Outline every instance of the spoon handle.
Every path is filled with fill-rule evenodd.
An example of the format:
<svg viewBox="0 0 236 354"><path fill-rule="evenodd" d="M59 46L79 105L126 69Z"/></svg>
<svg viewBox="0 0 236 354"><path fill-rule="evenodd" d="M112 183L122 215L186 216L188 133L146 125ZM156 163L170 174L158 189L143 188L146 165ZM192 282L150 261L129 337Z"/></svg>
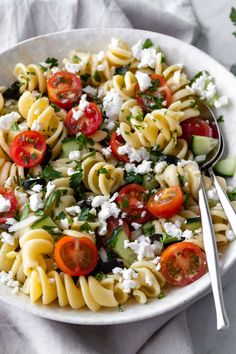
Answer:
<svg viewBox="0 0 236 354"><path fill-rule="evenodd" d="M217 330L220 330L229 328L229 323L224 304L222 286L219 265L218 251L217 250L216 241L209 207L205 189L202 177L201 178L201 184L199 192L199 204L201 216L202 223L202 227L203 239L210 278L213 294L215 304L217 324Z"/></svg>
<svg viewBox="0 0 236 354"><path fill-rule="evenodd" d="M211 177L212 177L218 196L223 208L228 220L231 227L235 235L236 235L236 213L227 195L221 186L216 177L211 167L209 170L209 172Z"/></svg>

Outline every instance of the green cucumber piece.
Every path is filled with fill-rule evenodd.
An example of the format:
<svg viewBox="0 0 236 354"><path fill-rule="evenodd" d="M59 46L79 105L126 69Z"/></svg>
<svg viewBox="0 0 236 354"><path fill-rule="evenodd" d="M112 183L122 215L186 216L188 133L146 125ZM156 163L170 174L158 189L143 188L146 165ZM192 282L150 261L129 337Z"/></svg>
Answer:
<svg viewBox="0 0 236 354"><path fill-rule="evenodd" d="M228 177L232 177L234 175L236 168L236 156L232 156L232 157L227 158L218 162L215 166L214 169L217 173L218 174L222 176Z"/></svg>
<svg viewBox="0 0 236 354"><path fill-rule="evenodd" d="M219 141L218 139L210 138L212 137L200 136L194 136L193 134L191 142L191 148L195 156L196 155L208 155L217 145Z"/></svg>
<svg viewBox="0 0 236 354"><path fill-rule="evenodd" d="M126 265L130 265L136 260L136 256L134 252L129 248L125 248L124 246L124 242L125 240L129 241L129 239L127 235L122 227L116 229L110 239L107 241L113 252L117 254L120 258L122 258Z"/></svg>
<svg viewBox="0 0 236 354"><path fill-rule="evenodd" d="M45 226L50 227L54 227L56 228L57 226L51 218L52 217L47 216L43 216L43 217L33 223L31 227L33 229L42 229L44 225Z"/></svg>
<svg viewBox="0 0 236 354"><path fill-rule="evenodd" d="M193 231L194 231L200 228L201 226L201 221L200 217L194 217L186 219L185 223L186 227L186 229Z"/></svg>
<svg viewBox="0 0 236 354"><path fill-rule="evenodd" d="M67 140L66 139L63 143L62 141L62 155L64 158L68 158L70 153L70 152L79 150L79 145L77 141L75 140L77 139L71 139Z"/></svg>

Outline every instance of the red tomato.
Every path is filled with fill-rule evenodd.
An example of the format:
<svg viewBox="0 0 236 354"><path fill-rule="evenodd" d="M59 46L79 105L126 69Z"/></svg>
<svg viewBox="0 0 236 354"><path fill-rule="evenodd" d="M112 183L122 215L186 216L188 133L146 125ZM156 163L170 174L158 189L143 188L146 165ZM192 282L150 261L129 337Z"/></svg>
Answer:
<svg viewBox="0 0 236 354"><path fill-rule="evenodd" d="M49 96L50 101L54 103L60 107L64 109L70 109L74 102L78 101L81 95L82 91L82 87L81 82L79 77L72 73L65 71L61 71L54 74L48 79L47 84L48 98Z"/></svg>
<svg viewBox="0 0 236 354"><path fill-rule="evenodd" d="M54 254L55 260L58 267L65 273L71 276L79 276L88 274L96 267L98 259L98 254L97 249L95 243L88 238L84 237L79 238L68 236L64 236L57 242L55 247Z"/></svg>
<svg viewBox="0 0 236 354"><path fill-rule="evenodd" d="M189 144L191 141L192 135L204 136L213 137L213 130L211 126L199 117L195 117L187 119L181 123L182 131L182 138L186 140Z"/></svg>
<svg viewBox="0 0 236 354"><path fill-rule="evenodd" d="M138 83L136 85L136 98L140 107L146 112L150 112L163 106L167 107L170 105L172 98L171 92L168 86L164 77L158 74L153 74L150 76L152 83L152 87L151 87L147 90L141 93ZM166 104L164 105L164 101L166 101Z"/></svg>
<svg viewBox="0 0 236 354"><path fill-rule="evenodd" d="M166 279L167 282L173 285L180 286L185 286L195 281L201 277L205 273L207 269L205 253L197 246L195 244L188 242L180 242L171 245L165 249L160 258L161 271Z"/></svg>
<svg viewBox="0 0 236 354"><path fill-rule="evenodd" d="M146 196L147 190L143 186L133 183L135 184L129 184L122 188L119 192L118 196L116 200L122 212L126 213L125 220L129 223L135 222L143 224L150 218L150 214L146 207Z"/></svg>
<svg viewBox="0 0 236 354"><path fill-rule="evenodd" d="M94 103L90 102L88 107L84 109L82 117L81 117L77 120L73 118L73 110L78 111L79 107L72 108L67 114L66 121L66 126L68 127L69 131L70 134L75 135L79 132L82 132L84 135L89 136L95 133L99 128L102 122L102 115L100 110L98 106Z"/></svg>
<svg viewBox="0 0 236 354"><path fill-rule="evenodd" d="M164 189L160 190L150 197L147 203L147 207L148 209L151 213L152 214L157 217L161 217L168 218L176 214L181 209L183 202L183 194L180 187L178 186L173 186L175 187L171 187Z"/></svg>
<svg viewBox="0 0 236 354"><path fill-rule="evenodd" d="M5 223L7 218L11 218L14 217L15 212L17 208L17 200L15 196L15 195L12 190L1 187L0 188L0 194L6 199L10 201L11 206L9 211L5 212L1 212L0 215L0 224Z"/></svg>
<svg viewBox="0 0 236 354"><path fill-rule="evenodd" d="M125 163L129 161L129 159L127 155L120 155L118 152L118 148L124 145L125 143L125 142L121 135L119 135L115 132L113 132L111 136L110 144L112 152L115 158L120 161L125 162Z"/></svg>
<svg viewBox="0 0 236 354"><path fill-rule="evenodd" d="M13 141L10 147L10 155L14 162L20 166L27 168L33 167L39 165L42 161L45 155L46 151L46 144L45 139L43 135L36 131L23 131L16 136Z"/></svg>
<svg viewBox="0 0 236 354"><path fill-rule="evenodd" d="M118 227L123 227L124 230L127 236L130 237L131 233L131 232L127 223L121 219L116 219L113 217L109 217L111 218L107 219L107 232L105 237L107 241L112 235L115 229L120 228ZM122 220L123 224L121 225L119 224L119 220Z"/></svg>

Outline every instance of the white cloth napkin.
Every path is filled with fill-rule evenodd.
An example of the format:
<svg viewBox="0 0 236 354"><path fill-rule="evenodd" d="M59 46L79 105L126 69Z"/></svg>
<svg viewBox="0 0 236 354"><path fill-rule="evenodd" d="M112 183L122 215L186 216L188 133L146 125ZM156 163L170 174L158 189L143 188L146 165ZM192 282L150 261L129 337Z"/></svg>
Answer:
<svg viewBox="0 0 236 354"><path fill-rule="evenodd" d="M108 354L114 353L119 354L173 354L174 352L186 354L192 354L193 350L186 320L185 311L177 315L177 311L160 317L125 325L103 326L82 326L65 324L48 320L31 315L0 301L0 354L38 354L55 353L59 354L70 353L93 354L97 353ZM52 0L1 0L0 13L0 52L18 42L31 37L47 33L77 28L92 27L131 27L169 34L188 42L194 42L199 32L199 28L190 4L188 0Z"/></svg>

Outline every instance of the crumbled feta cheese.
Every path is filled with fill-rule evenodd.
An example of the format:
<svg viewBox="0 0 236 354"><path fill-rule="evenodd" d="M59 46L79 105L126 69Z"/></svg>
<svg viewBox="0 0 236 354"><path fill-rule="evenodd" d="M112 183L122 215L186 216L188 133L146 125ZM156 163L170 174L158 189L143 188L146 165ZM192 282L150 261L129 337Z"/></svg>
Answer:
<svg viewBox="0 0 236 354"><path fill-rule="evenodd" d="M18 203L18 204L20 207L27 203L28 201L28 197L26 193L18 191L19 190L15 190L15 195L17 199Z"/></svg>
<svg viewBox="0 0 236 354"><path fill-rule="evenodd" d="M116 126L115 122L113 121L108 120L110 119L105 119L104 122L104 127L108 130L113 130Z"/></svg>
<svg viewBox="0 0 236 354"><path fill-rule="evenodd" d="M69 154L69 159L72 160L79 160L81 155L80 152L81 151L71 151Z"/></svg>
<svg viewBox="0 0 236 354"><path fill-rule="evenodd" d="M81 97L79 104L79 108L83 111L89 106L89 102L86 100L87 96L86 94L83 94Z"/></svg>
<svg viewBox="0 0 236 354"><path fill-rule="evenodd" d="M31 125L31 130L37 131L41 131L43 128L41 124L36 120L38 119L34 120L32 126Z"/></svg>
<svg viewBox="0 0 236 354"><path fill-rule="evenodd" d="M119 46L120 44L120 40L116 38L112 38L111 40L111 44L114 46Z"/></svg>
<svg viewBox="0 0 236 354"><path fill-rule="evenodd" d="M137 259L141 261L144 258L154 258L156 252L160 251L160 242L156 241L153 242L155 243L151 243L151 239L147 236L143 236L138 237L134 242L131 242L127 240L124 241L124 248L129 248L133 250L137 255Z"/></svg>
<svg viewBox="0 0 236 354"><path fill-rule="evenodd" d="M72 216L76 216L76 215L81 213L81 208L79 206L75 205L76 206L73 206L65 208L65 211Z"/></svg>
<svg viewBox="0 0 236 354"><path fill-rule="evenodd" d="M144 210L143 212L142 210L141 217L142 218L144 218L146 216L147 212Z"/></svg>
<svg viewBox="0 0 236 354"><path fill-rule="evenodd" d="M137 79L139 86L141 92L143 92L147 90L148 88L152 86L152 84L150 76L148 74L138 71L137 71L135 75Z"/></svg>
<svg viewBox="0 0 236 354"><path fill-rule="evenodd" d="M23 122L19 124L18 123L18 127L20 131L23 131L28 130L28 126L27 122Z"/></svg>
<svg viewBox="0 0 236 354"><path fill-rule="evenodd" d="M213 187L207 191L207 197L212 200L219 201L219 198L215 187Z"/></svg>
<svg viewBox="0 0 236 354"><path fill-rule="evenodd" d="M75 172L76 171L72 168L68 168L67 171L67 175L70 176L74 174Z"/></svg>
<svg viewBox="0 0 236 354"><path fill-rule="evenodd" d="M138 68L147 68L145 67L155 68L156 62L156 49L154 48L146 48L141 51L141 57L139 65L138 63Z"/></svg>
<svg viewBox="0 0 236 354"><path fill-rule="evenodd" d="M154 201L157 201L155 202L159 201L161 195L160 194L156 194L154 197Z"/></svg>
<svg viewBox="0 0 236 354"><path fill-rule="evenodd" d="M97 55L97 60L100 62L104 60L105 59L105 55L104 51L100 51Z"/></svg>
<svg viewBox="0 0 236 354"><path fill-rule="evenodd" d="M62 70L58 67L57 66L53 66L51 69L51 73L54 74Z"/></svg>
<svg viewBox="0 0 236 354"><path fill-rule="evenodd" d="M121 107L123 103L123 100L119 95L114 89L109 90L103 99L103 105L107 118L108 118L113 121L114 121L118 120Z"/></svg>
<svg viewBox="0 0 236 354"><path fill-rule="evenodd" d="M84 67L85 63L83 61L79 63L70 63L70 62L66 60L65 65L66 72L67 71L75 74L80 72L80 70Z"/></svg>
<svg viewBox="0 0 236 354"><path fill-rule="evenodd" d="M143 45L143 43L140 39L131 49L133 57L139 60L141 60L141 53Z"/></svg>
<svg viewBox="0 0 236 354"><path fill-rule="evenodd" d="M97 66L97 70L100 71L106 70L105 69L105 65L103 64L101 64Z"/></svg>
<svg viewBox="0 0 236 354"><path fill-rule="evenodd" d="M123 223L124 223L122 219L119 219L118 223L120 227L121 225L122 227Z"/></svg>
<svg viewBox="0 0 236 354"><path fill-rule="evenodd" d="M99 256L102 261L103 262L107 262L108 260L108 258L106 250L102 247L101 247L98 252Z"/></svg>
<svg viewBox="0 0 236 354"><path fill-rule="evenodd" d="M150 156L150 154L148 150L146 148L142 147L140 149L136 149L132 147L126 143L118 148L118 152L120 155L124 155L127 154L131 163L132 162L136 161L139 162L143 160L149 160Z"/></svg>
<svg viewBox="0 0 236 354"><path fill-rule="evenodd" d="M125 167L126 172L134 172L142 175L152 171L151 164L152 166L152 161L150 161L144 160L143 162L136 167L134 164L130 163L126 163L124 167Z"/></svg>
<svg viewBox="0 0 236 354"><path fill-rule="evenodd" d="M194 160L198 163L202 162L206 160L206 155L197 155L199 156L195 156Z"/></svg>
<svg viewBox="0 0 236 354"><path fill-rule="evenodd" d="M127 214L128 213L123 212L121 215L122 220L123 219L126 218Z"/></svg>
<svg viewBox="0 0 236 354"><path fill-rule="evenodd" d="M97 93L97 89L92 87L92 86L89 85L83 88L83 92L84 92L89 95L91 96L95 96Z"/></svg>
<svg viewBox="0 0 236 354"><path fill-rule="evenodd" d="M78 120L84 115L83 111L82 111L79 109L72 108L72 116L73 120L77 121Z"/></svg>
<svg viewBox="0 0 236 354"><path fill-rule="evenodd" d="M95 196L93 199L91 204L93 208L97 208L99 207L105 202L109 201L110 196L109 198L109 196L105 196L97 195L99 196Z"/></svg>
<svg viewBox="0 0 236 354"><path fill-rule="evenodd" d="M142 224L141 224L134 222L130 224L132 225L131 226L136 230L139 230L137 229L141 228Z"/></svg>
<svg viewBox="0 0 236 354"><path fill-rule="evenodd" d="M13 124L21 118L19 117L21 117L19 113L13 111L5 115L1 116L0 117L0 129L5 130L10 130Z"/></svg>
<svg viewBox="0 0 236 354"><path fill-rule="evenodd" d="M186 230L182 233L182 237L186 239L191 239L193 235L192 231L190 230Z"/></svg>
<svg viewBox="0 0 236 354"><path fill-rule="evenodd" d="M112 202L113 203L108 202L104 202L101 206L101 209L98 214L98 220L102 220L104 221L111 217L112 215L114 218L118 218L120 211L120 209L118 208L116 203Z"/></svg>
<svg viewBox="0 0 236 354"><path fill-rule="evenodd" d="M12 235L6 232L2 232L0 236L1 242L6 243L10 245L14 245L15 239L14 235Z"/></svg>
<svg viewBox="0 0 236 354"><path fill-rule="evenodd" d="M32 191L37 193L41 192L41 191L43 187L42 185L38 184L34 185L31 189Z"/></svg>
<svg viewBox="0 0 236 354"><path fill-rule="evenodd" d="M121 275L122 279L121 277L120 281L123 288L124 292L129 293L130 293L130 291L138 286L137 282L134 280L138 278L138 274L135 270L128 268L130 269L123 268L125 269L123 269L119 267L115 267L112 271L114 275Z"/></svg>
<svg viewBox="0 0 236 354"><path fill-rule="evenodd" d="M109 146L105 148L102 148L102 153L105 157L106 158L110 158L112 155L112 151L110 146Z"/></svg>
<svg viewBox="0 0 236 354"><path fill-rule="evenodd" d="M11 203L9 199L5 198L4 197L1 193L0 196L0 211L1 213L6 212L8 212L11 208Z"/></svg>
<svg viewBox="0 0 236 354"><path fill-rule="evenodd" d="M157 174L161 174L167 166L168 165L166 161L162 161L157 163L156 162L154 169L154 173Z"/></svg>
<svg viewBox="0 0 236 354"><path fill-rule="evenodd" d="M5 223L8 225L13 225L18 222L17 221L17 220L13 218L7 218Z"/></svg>
<svg viewBox="0 0 236 354"><path fill-rule="evenodd" d="M165 222L167 223L164 223L164 228L166 233L172 237L178 237L176 238L181 239L182 235L182 231L179 226L180 226L178 222L173 223L169 222Z"/></svg>
<svg viewBox="0 0 236 354"><path fill-rule="evenodd" d="M14 279L12 272L10 270L8 273L4 271L1 271L0 274L0 283L4 284L9 287L12 288L13 288L13 293L16 294L17 294L20 288L20 284L19 281L15 280Z"/></svg>
<svg viewBox="0 0 236 354"><path fill-rule="evenodd" d="M46 193L45 198L46 198L53 192L56 187L56 186L53 182L49 181L46 187Z"/></svg>
<svg viewBox="0 0 236 354"><path fill-rule="evenodd" d="M68 229L70 225L69 224L68 218L63 218L65 219L61 219L60 221L62 228L67 229Z"/></svg>
<svg viewBox="0 0 236 354"><path fill-rule="evenodd" d="M116 134L119 135L121 135L121 131L119 127L116 129Z"/></svg>
<svg viewBox="0 0 236 354"><path fill-rule="evenodd" d="M181 160L177 162L177 166L179 167L183 167L182 168L188 165L193 165L197 167L199 166L197 165L196 161L187 160L181 159Z"/></svg>
<svg viewBox="0 0 236 354"><path fill-rule="evenodd" d="M214 103L215 108L218 109L224 106L228 105L228 96L222 96L218 98Z"/></svg>
<svg viewBox="0 0 236 354"><path fill-rule="evenodd" d="M226 230L226 236L227 240L231 242L232 241L236 238L232 230Z"/></svg>
<svg viewBox="0 0 236 354"><path fill-rule="evenodd" d="M36 211L43 208L44 206L44 204L41 197L39 196L41 195L34 193L36 194L32 194L29 199L30 204L30 208L32 211Z"/></svg>

